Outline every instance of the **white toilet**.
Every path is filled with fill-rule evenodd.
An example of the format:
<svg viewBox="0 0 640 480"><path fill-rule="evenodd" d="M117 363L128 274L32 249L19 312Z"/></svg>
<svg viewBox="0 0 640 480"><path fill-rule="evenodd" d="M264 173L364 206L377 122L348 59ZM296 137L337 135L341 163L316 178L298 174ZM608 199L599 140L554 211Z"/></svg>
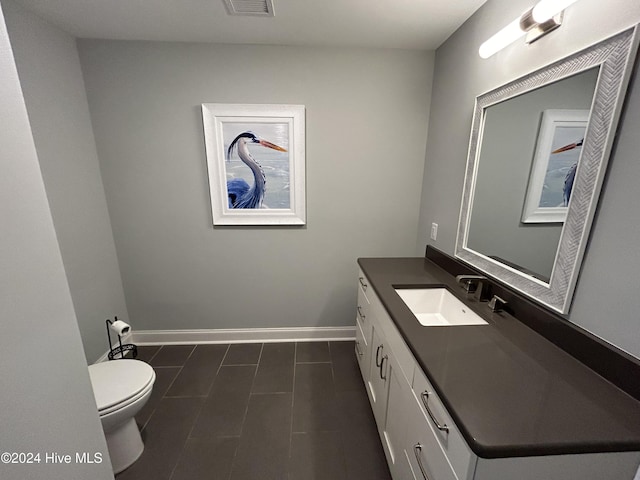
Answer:
<svg viewBox="0 0 640 480"><path fill-rule="evenodd" d="M94 364L88 367L95 398L107 443L114 474L122 471L134 463L142 454L144 447L139 430L134 417L146 403L150 397L156 376L153 368L146 363L141 361L128 359L121 359Z"/></svg>

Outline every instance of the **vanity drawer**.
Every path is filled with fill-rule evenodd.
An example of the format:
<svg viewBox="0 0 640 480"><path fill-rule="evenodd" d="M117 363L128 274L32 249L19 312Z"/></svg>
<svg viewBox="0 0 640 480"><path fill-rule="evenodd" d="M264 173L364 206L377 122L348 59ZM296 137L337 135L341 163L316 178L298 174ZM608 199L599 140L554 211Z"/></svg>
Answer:
<svg viewBox="0 0 640 480"><path fill-rule="evenodd" d="M430 426L431 421L423 412L420 405L411 396L408 415L411 421L408 427L404 453L413 473L414 480L462 480L457 477L447 457Z"/></svg>
<svg viewBox="0 0 640 480"><path fill-rule="evenodd" d="M433 388L420 368L416 367L413 385L413 394L434 435L448 459L459 480L466 480L471 478L475 467L476 457L469 448L444 406L436 394Z"/></svg>
<svg viewBox="0 0 640 480"><path fill-rule="evenodd" d="M369 303L369 297L368 299L369 294L373 292L373 290L368 280L364 274L360 268L358 274L359 295L359 299L362 292L367 303Z"/></svg>

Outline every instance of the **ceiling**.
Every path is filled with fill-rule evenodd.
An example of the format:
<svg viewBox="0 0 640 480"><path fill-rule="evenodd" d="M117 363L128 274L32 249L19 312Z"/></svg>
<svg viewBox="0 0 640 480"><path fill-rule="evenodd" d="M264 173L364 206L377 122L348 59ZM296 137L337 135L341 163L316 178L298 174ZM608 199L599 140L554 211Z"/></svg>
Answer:
<svg viewBox="0 0 640 480"><path fill-rule="evenodd" d="M228 15L223 0L14 0L47 21L80 38L163 41L208 42L218 43L391 48L418 49L435 49L487 0L274 0L275 17L241 17Z"/></svg>

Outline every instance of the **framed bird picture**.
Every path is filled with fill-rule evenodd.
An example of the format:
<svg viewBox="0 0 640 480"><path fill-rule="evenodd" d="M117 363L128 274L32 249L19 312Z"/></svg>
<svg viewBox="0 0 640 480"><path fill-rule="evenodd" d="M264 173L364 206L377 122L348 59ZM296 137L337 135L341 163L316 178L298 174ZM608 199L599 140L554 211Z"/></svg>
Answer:
<svg viewBox="0 0 640 480"><path fill-rule="evenodd" d="M568 110L550 109L542 112L542 119L535 150L526 193L522 217L522 223L563 223L566 217L576 172L580 158L589 116L589 110Z"/></svg>
<svg viewBox="0 0 640 480"><path fill-rule="evenodd" d="M301 105L234 104L218 104L208 103L202 105L205 146L213 220L213 225L306 225L305 190L305 107Z"/></svg>

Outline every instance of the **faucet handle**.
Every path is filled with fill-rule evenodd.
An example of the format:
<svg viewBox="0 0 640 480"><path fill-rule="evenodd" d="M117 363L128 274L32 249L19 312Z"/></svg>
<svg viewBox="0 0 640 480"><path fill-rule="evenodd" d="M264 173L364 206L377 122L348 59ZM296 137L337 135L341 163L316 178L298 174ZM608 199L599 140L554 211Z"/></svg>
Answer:
<svg viewBox="0 0 640 480"><path fill-rule="evenodd" d="M501 311L505 307L508 302L497 295L493 295L493 296L490 301L489 300L488 306L493 312L497 312Z"/></svg>
<svg viewBox="0 0 640 480"><path fill-rule="evenodd" d="M467 274L460 274L462 275L458 275L455 277L457 282L460 283L464 281L471 280L486 280L486 277L481 275Z"/></svg>

